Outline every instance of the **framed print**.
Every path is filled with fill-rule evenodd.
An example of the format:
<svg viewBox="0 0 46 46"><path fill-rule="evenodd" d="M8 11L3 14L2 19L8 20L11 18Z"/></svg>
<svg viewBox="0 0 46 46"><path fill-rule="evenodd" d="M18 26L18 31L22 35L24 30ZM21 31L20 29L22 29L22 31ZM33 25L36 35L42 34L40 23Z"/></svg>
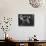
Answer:
<svg viewBox="0 0 46 46"><path fill-rule="evenodd" d="M34 14L18 14L18 25L21 26L34 26Z"/></svg>

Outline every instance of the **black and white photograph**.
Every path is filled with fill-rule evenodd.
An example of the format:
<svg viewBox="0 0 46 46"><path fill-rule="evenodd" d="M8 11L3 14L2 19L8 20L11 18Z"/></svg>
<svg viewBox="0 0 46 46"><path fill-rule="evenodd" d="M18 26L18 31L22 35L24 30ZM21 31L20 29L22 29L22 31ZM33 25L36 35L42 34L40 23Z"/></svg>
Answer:
<svg viewBox="0 0 46 46"><path fill-rule="evenodd" d="M34 26L34 14L18 14L18 25L21 26Z"/></svg>

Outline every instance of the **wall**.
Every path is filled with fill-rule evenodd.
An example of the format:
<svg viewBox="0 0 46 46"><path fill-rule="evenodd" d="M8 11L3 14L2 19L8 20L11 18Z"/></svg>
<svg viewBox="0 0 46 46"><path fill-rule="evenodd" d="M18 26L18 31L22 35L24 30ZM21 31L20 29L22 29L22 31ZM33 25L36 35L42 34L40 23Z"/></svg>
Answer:
<svg viewBox="0 0 46 46"><path fill-rule="evenodd" d="M46 33L45 33L45 16L44 15L46 15L46 9L45 6L39 8L34 8L30 6L29 1L28 0L0 0L0 19L1 19L1 17L7 16L6 17L13 17L13 22L12 22L12 25L10 31L7 32L10 33L12 36L15 37L17 40L26 40L29 39L29 37L32 37L35 34L37 35L37 37L39 40L44 40L45 39L45 35ZM34 26L31 26L29 27L27 26L27 27L20 27L18 26L18 14L34 14L35 18L34 20L36 21L34 23L36 24ZM2 33L4 34L3 31L0 31L0 35L2 35ZM0 36L0 39L4 39L4 37ZM45 34L44 33L45 33Z"/></svg>

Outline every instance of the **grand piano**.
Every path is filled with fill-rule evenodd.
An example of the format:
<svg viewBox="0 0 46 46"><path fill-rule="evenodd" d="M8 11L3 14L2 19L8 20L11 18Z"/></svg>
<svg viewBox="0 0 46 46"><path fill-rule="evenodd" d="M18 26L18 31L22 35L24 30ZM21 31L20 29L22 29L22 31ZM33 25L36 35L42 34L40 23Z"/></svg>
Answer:
<svg viewBox="0 0 46 46"><path fill-rule="evenodd" d="M35 41L23 40L16 40L6 39L4 40L0 40L0 46L46 46L46 40L43 40Z"/></svg>

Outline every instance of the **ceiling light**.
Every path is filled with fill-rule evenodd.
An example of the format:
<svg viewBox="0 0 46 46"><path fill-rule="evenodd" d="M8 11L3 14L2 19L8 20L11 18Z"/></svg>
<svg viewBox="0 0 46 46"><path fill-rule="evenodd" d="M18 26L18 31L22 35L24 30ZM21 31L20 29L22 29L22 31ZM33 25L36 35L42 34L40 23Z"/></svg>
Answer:
<svg viewBox="0 0 46 46"><path fill-rule="evenodd" d="M36 8L40 7L43 3L43 0L29 0L30 5L35 8Z"/></svg>

